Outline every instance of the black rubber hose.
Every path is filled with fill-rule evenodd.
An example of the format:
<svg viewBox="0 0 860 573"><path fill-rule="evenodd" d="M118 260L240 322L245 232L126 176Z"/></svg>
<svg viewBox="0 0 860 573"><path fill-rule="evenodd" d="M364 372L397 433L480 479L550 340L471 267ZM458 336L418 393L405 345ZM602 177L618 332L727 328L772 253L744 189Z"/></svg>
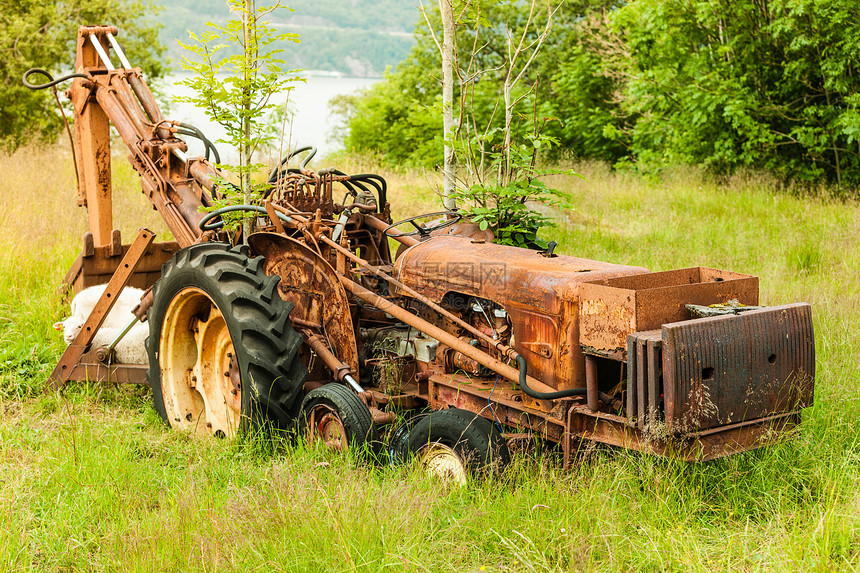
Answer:
<svg viewBox="0 0 860 573"><path fill-rule="evenodd" d="M189 133L185 131L180 131L181 133L195 137L204 143L206 156L206 159L209 160L209 151L211 150L214 156L216 165L221 163L220 155L214 144L205 136L201 130L194 126L186 123L180 123L179 127L194 133Z"/></svg>
<svg viewBox="0 0 860 573"><path fill-rule="evenodd" d="M315 147L311 147L310 152L301 163L300 165L300 169L305 169L307 165L317 153L317 148Z"/></svg>
<svg viewBox="0 0 860 573"><path fill-rule="evenodd" d="M360 182L353 179L352 178L349 182L350 184L355 186L365 192L369 192L369 189L365 186L363 182Z"/></svg>
<svg viewBox="0 0 860 573"><path fill-rule="evenodd" d="M381 213L387 200L387 184L384 178L376 174L362 174L349 176L352 183L358 186L365 191L369 190L361 183L369 183L378 191L378 209ZM334 169L330 171L336 175L347 176L347 174L339 170ZM378 186L373 180L380 181Z"/></svg>
<svg viewBox="0 0 860 573"><path fill-rule="evenodd" d="M221 221L207 225L208 222L214 218L228 212L243 211L249 211L256 212L268 215L268 213L264 207L252 205L233 205L217 209L209 213L200 220L199 227L202 230L216 230L224 226L224 222ZM279 219L286 223L292 223L292 219L283 213L276 212Z"/></svg>
<svg viewBox="0 0 860 573"><path fill-rule="evenodd" d="M38 68L33 68L26 71L22 78L23 85L32 90L40 90L49 88L67 80L75 78L93 79L89 74L79 73L74 73L55 79L52 76L48 71ZM47 77L49 81L44 84L32 84L28 81L28 77L34 74L39 74Z"/></svg>
<svg viewBox="0 0 860 573"><path fill-rule="evenodd" d="M307 151L311 152L308 158L299 166L304 169L306 162L316 154L317 150L311 146L304 146L293 151L282 157L277 167L273 169L269 176L268 183L276 183L279 176L282 172L282 167L290 161L294 157L299 154ZM287 172L300 172L300 169L295 171L288 169Z"/></svg>
<svg viewBox="0 0 860 573"><path fill-rule="evenodd" d="M382 189L381 185L380 185L374 180L370 178L363 178L360 176L351 176L351 180L357 182L361 182L361 183L370 185L377 191L377 195L381 194Z"/></svg>
<svg viewBox="0 0 860 573"><path fill-rule="evenodd" d="M330 172L335 175L346 177L350 177L349 183L356 186L363 191L369 192L369 190L362 182L356 181L354 177L348 175L340 170L336 169L331 169ZM347 182L341 182L345 184Z"/></svg>
<svg viewBox="0 0 860 573"><path fill-rule="evenodd" d="M519 378L519 385L527 395L533 398L543 400L550 400L574 396L585 396L587 391L586 388L576 388L554 392L539 392L532 389L528 386L527 377L527 364L526 360L523 356L518 354L516 360L519 366L520 373Z"/></svg>
<svg viewBox="0 0 860 573"><path fill-rule="evenodd" d="M215 163L220 163L220 157L217 151L213 146L207 145L206 141L202 140L199 134L193 130L180 128L176 130L176 134L197 139L202 141L204 145L204 153L206 161L210 160L210 155L213 151L218 159Z"/></svg>
<svg viewBox="0 0 860 573"><path fill-rule="evenodd" d="M348 181L341 181L340 183L345 187L347 188L349 192L353 195L357 194L353 185Z"/></svg>
<svg viewBox="0 0 860 573"><path fill-rule="evenodd" d="M382 188L379 188L379 198L380 202L379 209L381 213L387 200L387 183L385 179L379 175L367 173L369 174L361 174L352 176L352 179L363 179L369 182L372 180L378 180Z"/></svg>

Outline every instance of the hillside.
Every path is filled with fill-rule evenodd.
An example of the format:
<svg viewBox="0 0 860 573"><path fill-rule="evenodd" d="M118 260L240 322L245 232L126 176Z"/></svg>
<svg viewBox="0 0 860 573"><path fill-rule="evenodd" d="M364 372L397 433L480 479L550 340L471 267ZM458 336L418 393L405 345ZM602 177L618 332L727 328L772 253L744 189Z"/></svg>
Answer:
<svg viewBox="0 0 860 573"><path fill-rule="evenodd" d="M415 3L393 0L291 0L288 5L292 10L279 10L272 14L272 22L282 30L301 34L301 44L282 46L286 49L282 55L287 67L334 72L361 77L380 77L387 66L394 66L406 56L413 44L412 31L420 15ZM159 17L164 26L160 35L174 66L183 55L177 40L188 40L188 30L203 32L206 22L223 22L229 14L226 2L207 0L177 0L167 4Z"/></svg>

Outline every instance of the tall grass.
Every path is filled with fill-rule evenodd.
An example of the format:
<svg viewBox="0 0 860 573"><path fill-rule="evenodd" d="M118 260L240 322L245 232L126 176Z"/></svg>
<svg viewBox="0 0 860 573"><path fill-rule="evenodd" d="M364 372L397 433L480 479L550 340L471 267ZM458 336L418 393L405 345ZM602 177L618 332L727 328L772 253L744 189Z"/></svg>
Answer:
<svg viewBox="0 0 860 573"><path fill-rule="evenodd" d="M860 209L856 203L791 196L764 178L747 177L718 185L685 168L656 181L609 173L600 165L577 165L587 178L553 181L573 195L574 210L559 214L560 227L551 233L566 254L663 269L702 265L760 275L763 304L806 300L813 304L817 357L816 402L790 441L700 465L601 448L587 450L573 471L562 471L553 455L518 456L505 476L461 488L447 487L406 468L371 467L350 456L334 456L300 444L285 443L274 453L259 445L192 438L164 429L142 389L74 384L61 397L39 393L63 346L50 324L66 311L55 289L76 253L85 227L84 212L75 206L74 175L64 152L51 148L0 157L4 206L0 246L0 571L707 571L860 570L860 392L857 387L860 353ZM144 223L157 227L133 173L120 157L115 160L116 217L127 239ZM438 208L423 175L387 172L395 217ZM367 171L374 167L355 160L348 170Z"/></svg>

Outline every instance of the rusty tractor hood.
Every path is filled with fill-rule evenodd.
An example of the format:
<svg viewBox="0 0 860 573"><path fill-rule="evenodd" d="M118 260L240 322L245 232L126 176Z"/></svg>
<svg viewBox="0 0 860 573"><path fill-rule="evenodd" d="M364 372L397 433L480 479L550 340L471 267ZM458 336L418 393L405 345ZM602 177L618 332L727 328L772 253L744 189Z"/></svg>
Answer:
<svg viewBox="0 0 860 573"><path fill-rule="evenodd" d="M474 242L470 238L454 236L438 236L411 247L398 258L395 265L397 278L414 289L439 302L450 291L491 299L505 306L509 303L538 312L557 314L564 300L576 303L578 299L578 285L583 282L649 273L647 268L608 263L563 255L548 257L532 250L483 242Z"/></svg>
<svg viewBox="0 0 860 573"><path fill-rule="evenodd" d="M528 358L528 374L553 388L566 389L584 386L584 361L579 340L579 289L585 282L648 273L646 268L620 265L561 255L548 257L531 250L482 242L474 242L471 238L452 236L438 236L414 246L402 254L395 263L395 271L402 282L438 302L450 291L491 300L505 308L510 317L513 329L513 347Z"/></svg>

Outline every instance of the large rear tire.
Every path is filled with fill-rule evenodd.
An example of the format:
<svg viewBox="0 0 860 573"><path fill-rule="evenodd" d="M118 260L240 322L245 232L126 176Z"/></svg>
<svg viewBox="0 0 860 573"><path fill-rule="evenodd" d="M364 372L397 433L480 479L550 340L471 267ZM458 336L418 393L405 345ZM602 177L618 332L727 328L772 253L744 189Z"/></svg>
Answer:
<svg viewBox="0 0 860 573"><path fill-rule="evenodd" d="M262 258L249 259L246 246L233 248L224 243L202 243L180 250L163 268L161 277L153 288L154 302L148 313L150 331L146 346L149 358L148 380L152 389L155 409L170 427L206 435L233 437L238 433L269 427L290 429L297 414L308 372L298 353L303 338L294 331L288 317L294 306L279 297L276 286L280 278L264 274Z"/></svg>

